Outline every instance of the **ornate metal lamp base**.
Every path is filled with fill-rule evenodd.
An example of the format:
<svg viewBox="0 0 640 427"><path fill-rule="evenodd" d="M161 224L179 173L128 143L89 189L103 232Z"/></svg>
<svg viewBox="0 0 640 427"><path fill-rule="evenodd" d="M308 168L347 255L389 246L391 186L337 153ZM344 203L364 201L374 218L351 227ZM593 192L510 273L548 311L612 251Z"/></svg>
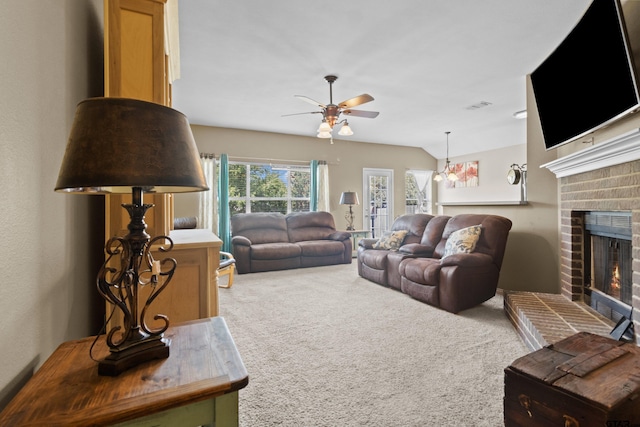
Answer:
<svg viewBox="0 0 640 427"><path fill-rule="evenodd" d="M354 216L353 215L352 206L350 203L349 207L349 211L345 214L345 218L347 222L347 225L346 230L350 231L355 230L354 226L353 225Z"/></svg>
<svg viewBox="0 0 640 427"><path fill-rule="evenodd" d="M136 345L132 346L120 351L112 351L110 355L99 361L98 368L99 375L108 376L116 376L125 371L137 365L151 360L169 358L170 340L159 336L151 336L142 341L138 341Z"/></svg>
<svg viewBox="0 0 640 427"><path fill-rule="evenodd" d="M159 252L169 252L173 246L172 240L166 236L158 236L153 239L146 233L145 213L152 205L142 204L142 189L134 186L132 194L132 203L121 205L130 213L131 221L128 226L129 234L123 237L111 237L105 247L105 252L109 255L99 272L97 282L98 290L104 299L122 312L122 325L113 326L106 336L106 342L110 349L110 355L99 362L98 375L116 376L128 369L147 361L169 357L170 340L162 338L169 325L168 316L161 314L154 314L153 319L161 322L161 326L152 328L146 322L147 312L151 304L170 282L176 267L176 260L167 257L161 261L154 260L150 250L156 242L168 242L168 246L158 246ZM149 287L150 293L144 302L140 300L140 291L141 287Z"/></svg>

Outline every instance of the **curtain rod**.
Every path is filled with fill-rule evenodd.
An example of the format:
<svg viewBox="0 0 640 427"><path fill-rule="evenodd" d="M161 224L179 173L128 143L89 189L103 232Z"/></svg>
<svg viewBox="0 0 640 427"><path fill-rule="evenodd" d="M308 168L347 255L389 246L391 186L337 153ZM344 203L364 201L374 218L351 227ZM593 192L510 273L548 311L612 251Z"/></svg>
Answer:
<svg viewBox="0 0 640 427"><path fill-rule="evenodd" d="M279 163L292 164L290 163L298 164L302 164L306 165L310 164L311 160L300 160L284 159L262 158L251 157L229 156L229 160L236 161L241 161L249 163ZM201 152L200 155L201 158L214 158L219 160L219 156L214 153L207 153ZM328 162L325 160L318 160L318 164L338 165L339 163Z"/></svg>
<svg viewBox="0 0 640 427"><path fill-rule="evenodd" d="M283 159L263 158L249 157L229 156L229 160L238 161L264 163L284 163L288 164L293 163L305 164L306 165L310 164L311 160L303 160ZM321 164L335 164L322 160L317 160Z"/></svg>

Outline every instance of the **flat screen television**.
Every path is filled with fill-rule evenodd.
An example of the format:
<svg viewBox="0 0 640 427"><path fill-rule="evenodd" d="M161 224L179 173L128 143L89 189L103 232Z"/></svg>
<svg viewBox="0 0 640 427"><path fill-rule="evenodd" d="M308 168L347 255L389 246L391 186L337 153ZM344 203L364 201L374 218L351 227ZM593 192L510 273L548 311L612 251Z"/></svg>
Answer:
<svg viewBox="0 0 640 427"><path fill-rule="evenodd" d="M547 150L578 139L636 110L640 103L636 73L619 0L594 0L574 28L562 42L531 75L531 82L540 119L545 145Z"/></svg>

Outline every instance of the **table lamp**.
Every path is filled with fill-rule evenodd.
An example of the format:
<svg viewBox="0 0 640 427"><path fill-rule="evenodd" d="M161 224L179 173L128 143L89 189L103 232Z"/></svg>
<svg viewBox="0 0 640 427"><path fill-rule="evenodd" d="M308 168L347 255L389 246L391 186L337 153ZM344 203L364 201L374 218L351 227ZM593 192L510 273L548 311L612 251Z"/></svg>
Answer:
<svg viewBox="0 0 640 427"><path fill-rule="evenodd" d="M166 193L203 191L208 189L199 159L199 154L186 116L176 110L162 105L139 100L122 98L91 98L79 102L54 191L78 194L132 194L132 203L121 205L130 213L129 234L123 237L116 236L109 239L105 246L107 258L97 275L97 288L102 297L122 311L124 328L115 325L107 334L106 339L111 354L99 362L98 374L113 376L148 360L165 358L169 356L170 341L162 337L169 325L169 319L164 314L156 314L153 318L161 323L160 327L150 329L146 321L151 304L169 283L176 267L175 259L153 260L151 246L156 244L162 252L169 252L174 244L168 236L149 237L144 220L146 211L154 205L143 204L143 193ZM150 287L151 291L143 305L138 299L139 289L144 286Z"/></svg>
<svg viewBox="0 0 640 427"><path fill-rule="evenodd" d="M349 205L349 211L345 214L345 218L347 221L347 230L355 230L353 223L354 216L352 210L352 205L359 205L358 196L356 192L343 192L341 195L340 202L338 202L342 205Z"/></svg>

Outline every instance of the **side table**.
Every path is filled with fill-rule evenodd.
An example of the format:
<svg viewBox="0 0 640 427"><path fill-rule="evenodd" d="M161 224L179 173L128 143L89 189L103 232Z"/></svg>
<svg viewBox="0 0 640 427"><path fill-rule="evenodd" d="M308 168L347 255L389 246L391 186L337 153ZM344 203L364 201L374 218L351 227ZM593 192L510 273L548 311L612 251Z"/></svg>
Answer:
<svg viewBox="0 0 640 427"><path fill-rule="evenodd" d="M368 238L369 236L370 231L368 230L344 230L352 235L352 239L353 247L352 257L357 257L357 250L359 241L364 238Z"/></svg>
<svg viewBox="0 0 640 427"><path fill-rule="evenodd" d="M124 372L117 377L99 376L97 363L90 358L89 352L95 337L62 343L0 414L0 425L93 426L202 426L229 427L238 425L238 391L248 385L248 375L225 322L222 317L212 317L171 326L164 334L171 342L169 358L145 363ZM94 357L100 359L109 352L103 336L99 338L93 350Z"/></svg>

